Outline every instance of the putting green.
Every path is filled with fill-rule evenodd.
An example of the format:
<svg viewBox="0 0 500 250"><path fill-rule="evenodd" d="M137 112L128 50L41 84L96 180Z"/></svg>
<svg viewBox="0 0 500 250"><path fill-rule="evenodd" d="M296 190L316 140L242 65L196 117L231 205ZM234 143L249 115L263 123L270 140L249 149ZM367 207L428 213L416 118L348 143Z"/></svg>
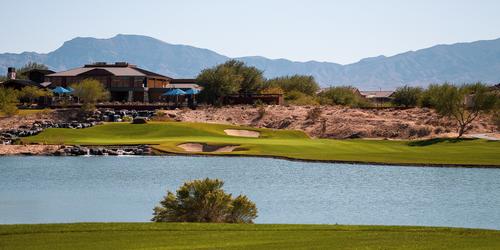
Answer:
<svg viewBox="0 0 500 250"><path fill-rule="evenodd" d="M211 145L239 145L233 152L200 152L196 154L217 155L234 155L269 156L303 160L332 161L391 164L446 165L483 166L500 166L500 142L475 139L460 140L450 139L438 139L419 141L359 140L312 139L300 131L262 129L216 124L176 122L152 122L147 124L110 123L86 129L47 129L36 136L23 138L24 143L64 144L77 145L111 145L150 144L156 149L161 151L180 154L193 154L177 146L183 143L201 143ZM260 132L259 138L230 136L225 133L224 129L242 129Z"/></svg>

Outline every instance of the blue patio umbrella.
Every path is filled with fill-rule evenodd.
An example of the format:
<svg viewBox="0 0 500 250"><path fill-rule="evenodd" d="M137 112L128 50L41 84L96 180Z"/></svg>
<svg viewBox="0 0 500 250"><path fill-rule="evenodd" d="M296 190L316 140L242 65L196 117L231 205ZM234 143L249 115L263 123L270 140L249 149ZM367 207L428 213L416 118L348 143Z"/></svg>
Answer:
<svg viewBox="0 0 500 250"><path fill-rule="evenodd" d="M71 87L67 87L66 89L72 93L73 91L74 93L74 89Z"/></svg>
<svg viewBox="0 0 500 250"><path fill-rule="evenodd" d="M70 91L69 90L64 88L64 87L59 86L52 90L53 93L60 94L66 94L72 92Z"/></svg>
<svg viewBox="0 0 500 250"><path fill-rule="evenodd" d="M180 89L175 88L175 89L170 90L166 92L163 94L161 95L164 96L175 96L184 95L187 93L185 92Z"/></svg>
<svg viewBox="0 0 500 250"><path fill-rule="evenodd" d="M187 90L186 89L185 94L190 95L194 95L199 93L201 91L197 89L192 89L192 88Z"/></svg>
<svg viewBox="0 0 500 250"><path fill-rule="evenodd" d="M175 104L177 107L178 101L178 97L182 95L185 95L186 93L180 89L175 88L175 89L170 90L163 94L161 95L164 96L175 96Z"/></svg>

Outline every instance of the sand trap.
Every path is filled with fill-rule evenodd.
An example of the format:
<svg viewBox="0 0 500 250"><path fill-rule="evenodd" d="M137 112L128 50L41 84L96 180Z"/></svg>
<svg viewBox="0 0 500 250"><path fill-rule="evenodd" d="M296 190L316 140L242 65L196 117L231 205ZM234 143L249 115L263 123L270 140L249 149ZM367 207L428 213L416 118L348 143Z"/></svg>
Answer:
<svg viewBox="0 0 500 250"><path fill-rule="evenodd" d="M176 145L188 152L233 152L238 146L234 145L230 145L222 146L212 145L197 143L184 143L182 144Z"/></svg>
<svg viewBox="0 0 500 250"><path fill-rule="evenodd" d="M260 132L248 130L241 130L231 129L227 129L223 131L228 135L232 136L245 137L250 137L257 138L260 136Z"/></svg>

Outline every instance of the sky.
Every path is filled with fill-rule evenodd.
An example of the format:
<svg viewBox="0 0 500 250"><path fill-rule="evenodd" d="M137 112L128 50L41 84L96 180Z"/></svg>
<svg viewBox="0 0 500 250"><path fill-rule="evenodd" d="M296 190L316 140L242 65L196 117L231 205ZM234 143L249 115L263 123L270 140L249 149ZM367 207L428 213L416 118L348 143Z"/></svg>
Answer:
<svg viewBox="0 0 500 250"><path fill-rule="evenodd" d="M416 50L440 44L448 44L500 38L500 0L362 0L339 1L331 0L258 0L247 1L227 0L175 0L81 0L77 1L63 0L16 0L2 2L0 20L2 27L0 43L0 53L31 51L45 53L55 50L66 41L76 37L110 38L118 34L134 34L150 36L170 43L190 45L210 49L229 57L254 56L258 55L274 59L283 58L298 61L325 61L347 64L356 62L363 58L384 55L389 56L411 50Z"/></svg>

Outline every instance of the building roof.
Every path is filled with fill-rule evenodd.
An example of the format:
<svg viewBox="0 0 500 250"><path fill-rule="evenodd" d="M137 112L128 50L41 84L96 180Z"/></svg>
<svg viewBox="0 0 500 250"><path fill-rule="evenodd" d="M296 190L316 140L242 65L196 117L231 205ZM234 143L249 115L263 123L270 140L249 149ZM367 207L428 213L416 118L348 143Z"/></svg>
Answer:
<svg viewBox="0 0 500 250"><path fill-rule="evenodd" d="M395 91L359 91L361 95L365 97L366 98L390 98L394 92Z"/></svg>
<svg viewBox="0 0 500 250"><path fill-rule="evenodd" d="M92 70L97 70L100 72L105 71L112 75L117 76L136 76L151 77L160 78L171 79L171 78L149 71L142 69L130 64L126 63L104 64L106 63L98 63L94 64L90 64L83 67L77 68L72 69L47 75L49 77L72 77L82 75L86 73L92 74Z"/></svg>
<svg viewBox="0 0 500 250"><path fill-rule="evenodd" d="M10 79L1 83L1 84L3 87L20 89L24 87L29 86L41 87L39 84L33 81L24 79Z"/></svg>
<svg viewBox="0 0 500 250"><path fill-rule="evenodd" d="M33 72L42 73L40 74L45 74L45 75L54 73L56 72L51 70L45 69L32 69L26 72L28 74Z"/></svg>

